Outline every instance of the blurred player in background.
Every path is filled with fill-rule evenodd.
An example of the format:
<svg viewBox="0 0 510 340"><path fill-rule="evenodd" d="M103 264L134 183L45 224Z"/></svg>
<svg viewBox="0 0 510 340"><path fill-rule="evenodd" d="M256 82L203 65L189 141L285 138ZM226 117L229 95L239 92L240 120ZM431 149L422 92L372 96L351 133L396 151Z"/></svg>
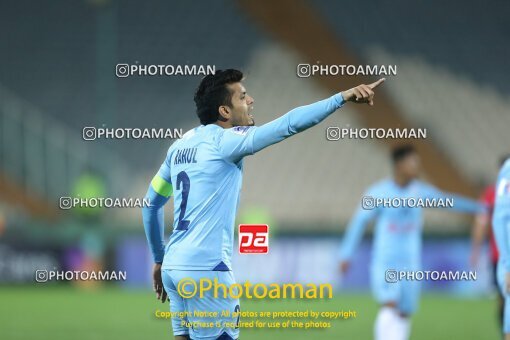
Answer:
<svg viewBox="0 0 510 340"><path fill-rule="evenodd" d="M143 210L144 226L155 264L153 269L154 287L158 299L164 302L169 294L171 312L189 312L187 319L172 318L173 331L176 339L238 339L239 328L222 326L227 322L231 324L239 321L239 317L223 317L222 311L239 312L239 299L214 297L212 291L206 292L203 297L182 298L178 290L180 281L186 277L198 282L202 279L216 280L228 287L235 283L231 263L234 235L234 222L240 196L243 170L243 158L317 124L342 106L346 101L373 104L374 88L384 81L384 78L370 85L361 85L312 104L296 108L279 118L256 128L251 113L255 101L247 93L242 83L243 75L240 71L230 69L206 76L201 82L195 94L195 101L201 125L189 131L169 148L166 158L150 184L147 194L151 204ZM174 191L174 213L173 232L165 250L163 207L170 197ZM210 323L212 319L196 317L193 312L217 312L222 316L215 320L221 326L210 328L184 326L181 321Z"/></svg>
<svg viewBox="0 0 510 340"><path fill-rule="evenodd" d="M504 307L503 330L506 340L510 340L510 299L509 295L510 289L510 203L510 159L506 159L499 173L496 185L494 211L492 221L493 231L499 252L499 258L497 268L497 278L501 293L504 297Z"/></svg>
<svg viewBox="0 0 510 340"><path fill-rule="evenodd" d="M494 283L497 289L497 273L498 251L493 231L492 224L493 213L495 201L495 184L491 184L486 187L480 200L487 207L487 211L479 214L476 217L472 232L472 251L470 261L472 267L477 267L479 262L480 254L482 246L487 235L489 236L490 258ZM503 320L504 300L498 288L498 318L502 327ZM500 169L509 156L501 157L499 164Z"/></svg>
<svg viewBox="0 0 510 340"><path fill-rule="evenodd" d="M395 148L392 152L393 172L393 178L383 180L371 186L364 194L363 203L350 222L340 248L340 269L343 274L348 270L351 259L362 237L364 230L371 220L376 219L374 234L371 269L371 283L373 294L381 307L375 321L374 336L376 340L401 340L408 339L410 335L410 317L417 309L420 293L420 285L418 281L399 281L387 280L386 270L407 271L416 271L421 270L421 259L422 227L423 223L422 208L416 207L399 207L377 206L365 204L367 197L374 199L412 198L431 199L440 199L453 198L453 209L458 211L476 213L483 211L483 206L475 201L448 193L444 193L436 188L417 179L420 172L420 158L412 146L406 145Z"/></svg>

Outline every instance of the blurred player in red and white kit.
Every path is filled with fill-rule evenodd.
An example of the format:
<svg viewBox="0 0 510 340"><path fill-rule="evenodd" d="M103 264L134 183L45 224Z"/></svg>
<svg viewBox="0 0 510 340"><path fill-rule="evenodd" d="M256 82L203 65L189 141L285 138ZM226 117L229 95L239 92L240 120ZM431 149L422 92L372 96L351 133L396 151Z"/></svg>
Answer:
<svg viewBox="0 0 510 340"><path fill-rule="evenodd" d="M482 246L487 235L489 240L490 256L491 265L495 287L497 288L496 270L499 256L492 226L492 217L494 209L495 199L495 184L493 183L486 187L480 199L481 202L487 206L487 211L477 215L473 226L472 235L472 250L470 262L473 267L477 267L479 260ZM499 292L498 288L498 316L501 324L503 320L504 301L503 297ZM500 160L499 168L500 167L509 156L507 155Z"/></svg>

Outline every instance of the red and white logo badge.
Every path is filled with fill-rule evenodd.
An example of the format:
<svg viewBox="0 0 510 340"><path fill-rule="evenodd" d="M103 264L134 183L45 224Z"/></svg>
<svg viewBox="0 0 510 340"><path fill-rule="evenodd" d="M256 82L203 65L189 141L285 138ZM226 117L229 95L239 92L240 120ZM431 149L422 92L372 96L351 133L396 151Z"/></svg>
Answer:
<svg viewBox="0 0 510 340"><path fill-rule="evenodd" d="M268 232L269 226L262 224L239 224L239 252L242 254L264 254L268 253L268 249L269 241L268 243L269 236Z"/></svg>

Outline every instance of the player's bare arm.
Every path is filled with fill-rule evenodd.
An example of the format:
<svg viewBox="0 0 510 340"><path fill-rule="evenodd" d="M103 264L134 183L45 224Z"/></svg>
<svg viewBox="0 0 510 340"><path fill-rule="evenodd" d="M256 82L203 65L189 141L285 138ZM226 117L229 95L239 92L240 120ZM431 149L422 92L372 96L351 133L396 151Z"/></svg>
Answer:
<svg viewBox="0 0 510 340"><path fill-rule="evenodd" d="M486 238L488 231L489 220L489 216L487 212L483 212L476 215L474 223L472 229L472 246L470 258L470 266L474 267L478 266L479 259L483 243Z"/></svg>

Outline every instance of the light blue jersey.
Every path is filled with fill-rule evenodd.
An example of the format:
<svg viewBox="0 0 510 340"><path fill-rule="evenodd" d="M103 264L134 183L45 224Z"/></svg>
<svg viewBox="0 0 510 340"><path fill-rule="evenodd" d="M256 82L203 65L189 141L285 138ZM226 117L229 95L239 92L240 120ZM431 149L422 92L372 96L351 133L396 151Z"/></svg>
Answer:
<svg viewBox="0 0 510 340"><path fill-rule="evenodd" d="M150 206L143 210L144 227L155 262L163 263L162 268L176 270L213 270L226 271L230 270L234 235L234 223L241 192L243 169L243 158L317 124L343 105L344 101L340 93L329 98L309 105L296 108L279 118L259 127L237 127L226 129L214 124L197 127L189 131L169 148L167 156L158 173L152 181L146 196L151 202ZM164 249L163 206L174 191L174 212L173 231L168 244Z"/></svg>
<svg viewBox="0 0 510 340"><path fill-rule="evenodd" d="M379 263L388 266L400 266L415 267L420 265L421 244L421 237L423 222L423 207L393 207L381 205L372 209L364 209L360 207L350 222L341 246L340 253L341 260L350 260L361 239L365 228L371 220L376 219L372 257L373 263ZM404 187L399 186L393 179L387 179L379 182L370 187L363 197L370 197L375 200L379 198L383 199L404 198L445 200L450 198L453 203L451 209L462 212L474 213L483 211L484 207L476 201L453 194L443 192L433 186L418 180L414 180Z"/></svg>
<svg viewBox="0 0 510 340"><path fill-rule="evenodd" d="M506 334L510 333L510 297L506 285L506 279L507 273L510 273L510 158L503 165L499 173L496 185L495 194L495 204L492 222L493 230L499 253L497 269L497 279L500 290L505 299L503 323L503 332Z"/></svg>
<svg viewBox="0 0 510 340"><path fill-rule="evenodd" d="M233 248L235 215L239 204L243 170L243 158L317 124L344 104L341 94L337 94L327 99L294 109L281 117L259 127L237 127L225 129L215 124L200 126L189 131L169 148L166 158L150 185L146 197L150 199L150 205L143 209L144 226L155 263L162 263L162 278L165 290L170 296L170 310L176 314L172 321L174 335L189 335L191 339L211 340L216 339L238 339L239 328L228 327L220 321L233 322L229 317L217 317L218 326L209 328L182 327L183 321L198 322L202 319L194 315L195 311L217 312L219 316L223 311L240 312L239 300L231 297L217 299L211 296L182 298L176 288L183 278L193 278L197 281L202 278L218 279L221 284L231 285L236 282L230 267ZM174 212L173 231L166 249L164 243L164 223L163 206L174 192ZM189 312L188 317L179 317L184 312Z"/></svg>
<svg viewBox="0 0 510 340"><path fill-rule="evenodd" d="M415 271L421 269L421 256L423 217L423 208L416 204L396 207L390 204L377 206L362 204L349 224L340 249L340 260L345 261L350 261L362 237L364 230L371 220L376 219L373 244L372 261L370 268L371 278L371 287L375 298L380 304L395 303L400 312L407 315L413 314L418 308L420 292L420 283L416 281L392 281L387 278L388 271L403 270ZM477 202L457 195L442 192L436 188L416 179L404 187L399 186L393 179L387 179L377 183L368 189L364 196L363 204L369 196L371 202L379 200L388 202L393 199L410 201L419 199L440 202L454 202L449 208L459 211L475 213L485 210L483 206Z"/></svg>

